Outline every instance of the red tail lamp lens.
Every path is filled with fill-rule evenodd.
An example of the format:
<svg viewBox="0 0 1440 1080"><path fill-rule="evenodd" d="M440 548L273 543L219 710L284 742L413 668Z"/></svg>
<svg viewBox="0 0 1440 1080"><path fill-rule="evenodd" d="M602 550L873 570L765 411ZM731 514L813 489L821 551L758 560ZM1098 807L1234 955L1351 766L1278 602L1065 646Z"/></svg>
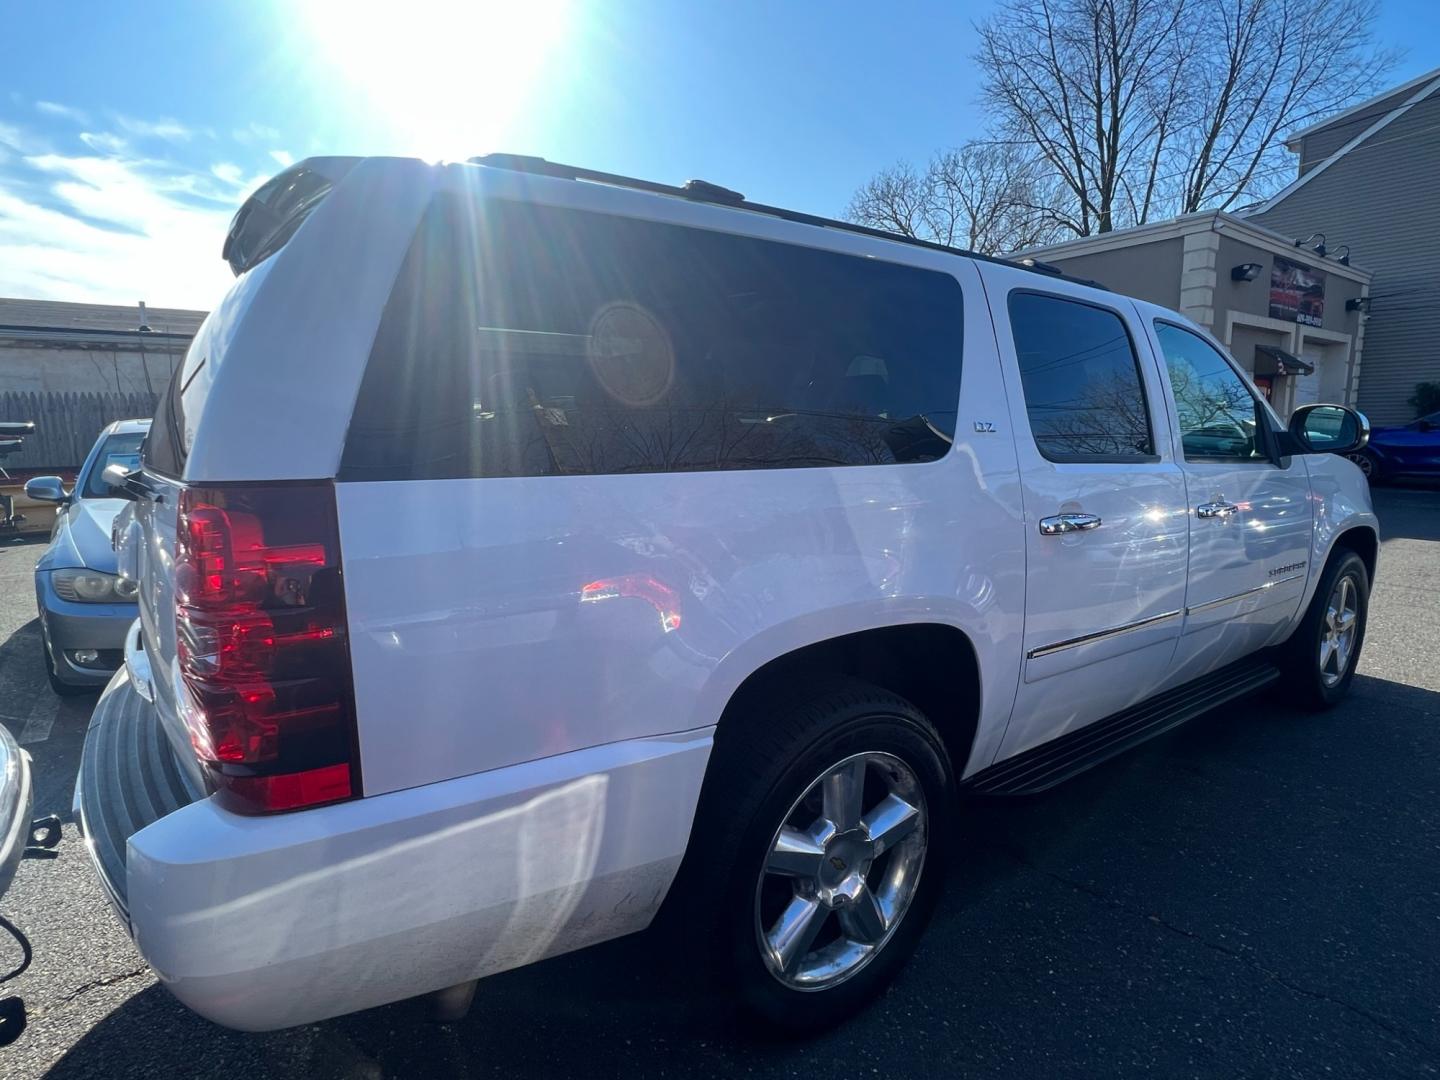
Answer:
<svg viewBox="0 0 1440 1080"><path fill-rule="evenodd" d="M181 494L175 556L177 653L187 696L181 707L197 754L213 776L218 801L239 813L261 813L297 809L360 795L353 699L333 485L319 483L287 485L229 485L187 489Z"/></svg>

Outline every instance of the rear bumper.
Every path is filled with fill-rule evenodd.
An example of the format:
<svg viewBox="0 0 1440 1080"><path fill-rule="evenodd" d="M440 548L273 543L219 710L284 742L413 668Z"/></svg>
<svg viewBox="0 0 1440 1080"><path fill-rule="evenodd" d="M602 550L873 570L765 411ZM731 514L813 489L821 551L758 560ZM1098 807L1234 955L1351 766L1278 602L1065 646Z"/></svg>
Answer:
<svg viewBox="0 0 1440 1080"><path fill-rule="evenodd" d="M250 818L229 814L204 797L170 812L129 835L122 890L111 884L141 953L181 1002L220 1024L249 1031L282 1028L378 1005L498 972L646 927L658 909L683 855L711 743L708 730L591 748L478 775L292 814ZM85 808L87 835L123 811L108 805ZM105 692L139 701L123 671ZM98 737L91 727L83 769L98 768L88 743ZM108 875L92 842L102 880Z"/></svg>

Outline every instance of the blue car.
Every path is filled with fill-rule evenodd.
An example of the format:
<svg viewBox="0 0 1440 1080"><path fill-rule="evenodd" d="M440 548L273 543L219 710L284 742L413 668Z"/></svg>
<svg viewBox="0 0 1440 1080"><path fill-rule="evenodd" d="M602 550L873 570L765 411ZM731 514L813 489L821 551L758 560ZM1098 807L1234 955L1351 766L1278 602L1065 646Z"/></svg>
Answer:
<svg viewBox="0 0 1440 1080"><path fill-rule="evenodd" d="M1423 478L1440 479L1440 412L1435 412L1402 426L1374 428L1365 448L1349 456L1362 470L1373 484L1403 478Z"/></svg>
<svg viewBox="0 0 1440 1080"><path fill-rule="evenodd" d="M65 492L59 476L36 477L25 484L28 497L60 504L49 546L37 563L35 585L44 645L44 661L51 688L64 697L104 686L123 661L125 634L138 615L135 583L119 579L111 537L111 523L128 501L115 495L102 476L106 466L119 463L131 469L138 465L141 445L150 426L150 420L125 420L112 423L102 431L80 471L73 491Z"/></svg>

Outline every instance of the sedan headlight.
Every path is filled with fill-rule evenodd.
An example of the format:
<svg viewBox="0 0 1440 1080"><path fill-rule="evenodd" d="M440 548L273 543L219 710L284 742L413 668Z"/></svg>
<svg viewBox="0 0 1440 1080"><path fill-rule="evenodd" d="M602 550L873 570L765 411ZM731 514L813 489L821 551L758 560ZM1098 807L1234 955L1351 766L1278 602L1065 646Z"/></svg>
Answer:
<svg viewBox="0 0 1440 1080"><path fill-rule="evenodd" d="M131 603L135 601L138 590L135 582L123 580L114 575L86 569L62 569L52 572L52 582L56 592L63 600L85 603Z"/></svg>

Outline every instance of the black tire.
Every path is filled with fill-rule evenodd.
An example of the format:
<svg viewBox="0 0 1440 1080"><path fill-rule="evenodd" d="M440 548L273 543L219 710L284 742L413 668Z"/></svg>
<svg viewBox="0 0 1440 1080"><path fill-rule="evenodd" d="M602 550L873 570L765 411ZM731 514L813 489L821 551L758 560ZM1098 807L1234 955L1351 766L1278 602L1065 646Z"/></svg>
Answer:
<svg viewBox="0 0 1440 1080"><path fill-rule="evenodd" d="M42 629L42 647L43 661L50 689L59 697L72 697L79 696L92 692L93 688L87 686L68 683L61 680L56 672L52 657L50 643Z"/></svg>
<svg viewBox="0 0 1440 1080"><path fill-rule="evenodd" d="M861 1009L882 991L912 954L940 896L954 828L955 780L944 741L922 713L906 700L872 685L848 679L829 679L787 692L752 695L744 715L727 717L718 734L678 890L674 925L683 927L692 947L697 939L710 940L706 965L728 996L769 1029L793 1035L829 1028ZM760 941L761 893L776 883L761 873L778 831L807 789L832 766L861 754L877 755L861 767L869 785L882 784L887 761L899 759L923 792L924 810L918 885L887 937L845 980L823 989L800 990L787 985L767 967ZM901 857L899 845L893 851L862 860L858 873L873 880L885 873L884 859ZM833 932L841 929L837 910L825 916ZM844 873L847 867L827 850L826 859Z"/></svg>
<svg viewBox="0 0 1440 1080"><path fill-rule="evenodd" d="M1364 642L1370 582L1365 563L1356 552L1343 550L1334 553L1322 573L1314 595L1300 624L1279 651L1278 658L1283 677L1276 691L1286 699L1314 710L1328 709L1340 701L1350 689ZM1326 618L1332 599L1344 580L1349 580L1355 599L1355 631L1343 672L1323 672L1321 667L1322 643L1331 631Z"/></svg>

